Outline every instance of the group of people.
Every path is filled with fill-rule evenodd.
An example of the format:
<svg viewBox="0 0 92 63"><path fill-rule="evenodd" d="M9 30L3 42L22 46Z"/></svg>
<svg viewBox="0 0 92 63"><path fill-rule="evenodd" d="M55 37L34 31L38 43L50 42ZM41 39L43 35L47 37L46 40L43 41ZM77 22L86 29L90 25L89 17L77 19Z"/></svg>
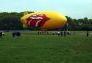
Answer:
<svg viewBox="0 0 92 63"><path fill-rule="evenodd" d="M71 33L67 31L60 31L62 32L57 32L58 37L59 36L62 36L71 35Z"/></svg>
<svg viewBox="0 0 92 63"><path fill-rule="evenodd" d="M51 31L52 32L44 31L38 31L38 35L53 35L64 36L72 34L68 31L53 31L55 32Z"/></svg>
<svg viewBox="0 0 92 63"><path fill-rule="evenodd" d="M12 37L17 37L21 36L21 33L19 32L13 32L12 35Z"/></svg>
<svg viewBox="0 0 92 63"><path fill-rule="evenodd" d="M4 32L0 32L0 38L6 34Z"/></svg>
<svg viewBox="0 0 92 63"><path fill-rule="evenodd" d="M71 35L71 33L70 32L62 31L58 31L56 32L52 32L52 35L56 35L61 36ZM15 37L20 37L21 36L21 32L15 31L13 33L12 31L12 35L13 39ZM46 32L40 32L42 31L38 32L38 35L49 35L49 32L44 31ZM4 32L0 31L0 38L1 38L6 34ZM87 30L86 36L88 37L89 36L89 32ZM51 34L51 33L50 32L50 34Z"/></svg>
<svg viewBox="0 0 92 63"><path fill-rule="evenodd" d="M19 32L12 32L12 37L17 37L21 36L21 33ZM1 31L0 34L0 38L2 38L5 34L5 33Z"/></svg>

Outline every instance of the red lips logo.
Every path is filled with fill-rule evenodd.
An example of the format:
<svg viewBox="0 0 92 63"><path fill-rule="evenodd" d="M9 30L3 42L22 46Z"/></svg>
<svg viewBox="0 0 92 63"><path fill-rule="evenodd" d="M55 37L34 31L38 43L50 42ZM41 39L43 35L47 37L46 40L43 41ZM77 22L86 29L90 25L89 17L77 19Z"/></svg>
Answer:
<svg viewBox="0 0 92 63"><path fill-rule="evenodd" d="M33 27L40 27L44 25L47 20L49 20L49 18L44 14L34 14L36 15L31 15L27 20L27 22L28 26Z"/></svg>

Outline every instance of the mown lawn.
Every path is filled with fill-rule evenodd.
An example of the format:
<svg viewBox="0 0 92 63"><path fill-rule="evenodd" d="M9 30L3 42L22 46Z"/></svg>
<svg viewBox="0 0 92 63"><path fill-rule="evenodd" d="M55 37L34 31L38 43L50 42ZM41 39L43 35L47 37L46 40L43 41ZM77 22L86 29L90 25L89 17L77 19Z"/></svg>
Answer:
<svg viewBox="0 0 92 63"><path fill-rule="evenodd" d="M23 33L21 37L17 38L13 38L10 33L8 33L2 38L0 38L0 63L92 63L92 36L86 37L85 35L75 34L73 36L73 34L69 36L63 37L55 35L37 35L25 34Z"/></svg>

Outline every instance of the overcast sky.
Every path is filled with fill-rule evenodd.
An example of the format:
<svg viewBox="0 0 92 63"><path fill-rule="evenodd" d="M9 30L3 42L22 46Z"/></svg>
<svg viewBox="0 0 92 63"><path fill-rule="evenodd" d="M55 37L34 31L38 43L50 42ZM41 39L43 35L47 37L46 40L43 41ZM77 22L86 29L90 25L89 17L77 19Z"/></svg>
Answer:
<svg viewBox="0 0 92 63"><path fill-rule="evenodd" d="M16 12L31 11L36 11L34 12L38 11L49 10L56 11L65 15L69 16L73 18L81 18L85 17L92 18L92 0L0 0L0 12Z"/></svg>

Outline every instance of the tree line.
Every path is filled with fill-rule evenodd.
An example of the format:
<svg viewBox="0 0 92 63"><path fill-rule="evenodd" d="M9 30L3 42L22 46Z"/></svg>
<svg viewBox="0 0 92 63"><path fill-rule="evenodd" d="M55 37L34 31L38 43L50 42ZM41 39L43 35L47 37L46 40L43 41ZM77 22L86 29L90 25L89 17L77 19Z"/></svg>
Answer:
<svg viewBox="0 0 92 63"><path fill-rule="evenodd" d="M89 19L86 17L79 19L73 19L70 17L66 16L68 21L68 27L66 27L70 30L79 31L79 30L84 31L91 31L92 29L92 19Z"/></svg>
<svg viewBox="0 0 92 63"><path fill-rule="evenodd" d="M24 12L19 12L21 13L16 12L12 12L10 13L6 12L2 12L1 14L0 12L0 30L20 30L31 29L29 28L24 28L22 27L22 23L20 22L20 18L23 16ZM68 16L66 16L66 17L68 21L67 29L70 30L75 30L73 31L77 30L75 31L80 30L92 30L92 19L89 19L86 17L79 19L74 19ZM32 13L34 12L29 12ZM31 30L33 30L32 28ZM36 28L35 30L37 30Z"/></svg>

